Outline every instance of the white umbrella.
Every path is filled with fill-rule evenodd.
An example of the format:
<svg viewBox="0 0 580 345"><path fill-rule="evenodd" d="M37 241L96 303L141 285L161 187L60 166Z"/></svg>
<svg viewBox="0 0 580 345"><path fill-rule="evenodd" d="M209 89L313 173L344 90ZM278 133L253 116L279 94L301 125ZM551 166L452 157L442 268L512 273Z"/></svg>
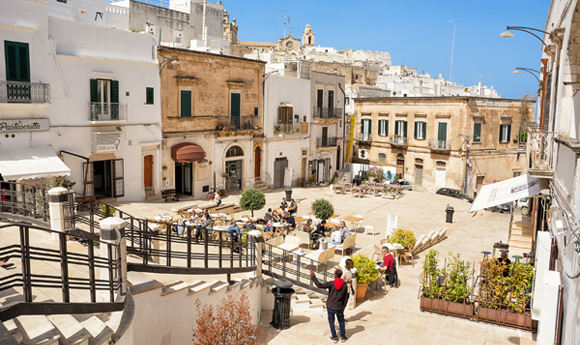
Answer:
<svg viewBox="0 0 580 345"><path fill-rule="evenodd" d="M383 244L383 247L387 247L388 249L393 250L404 249L404 248L401 244L397 243L387 243Z"/></svg>

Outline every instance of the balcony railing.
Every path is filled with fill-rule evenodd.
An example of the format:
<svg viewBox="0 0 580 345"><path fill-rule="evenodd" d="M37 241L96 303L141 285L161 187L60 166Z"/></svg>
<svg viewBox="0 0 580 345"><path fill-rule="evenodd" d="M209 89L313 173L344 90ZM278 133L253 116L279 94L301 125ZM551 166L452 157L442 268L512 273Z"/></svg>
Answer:
<svg viewBox="0 0 580 345"><path fill-rule="evenodd" d="M50 103L50 84L46 83L28 82L4 81L0 81L0 103Z"/></svg>
<svg viewBox="0 0 580 345"><path fill-rule="evenodd" d="M408 139L407 137L399 136L390 136L389 138L389 142L391 145L400 146L407 146L408 144Z"/></svg>
<svg viewBox="0 0 580 345"><path fill-rule="evenodd" d="M300 134L301 132L301 124L292 124L282 123L278 123L274 125L274 134L277 135L291 135Z"/></svg>
<svg viewBox="0 0 580 345"><path fill-rule="evenodd" d="M429 148L432 150L449 151L451 150L451 140L430 140L429 144Z"/></svg>
<svg viewBox="0 0 580 345"><path fill-rule="evenodd" d="M530 166L529 165L529 170L532 175L539 173L546 173L550 174L553 173L553 160L554 138L554 133L550 132L536 131L533 130L528 133L527 150L527 155Z"/></svg>
<svg viewBox="0 0 580 345"><path fill-rule="evenodd" d="M313 117L316 119L340 119L342 115L342 108L322 108L314 107L313 113Z"/></svg>
<svg viewBox="0 0 580 345"><path fill-rule="evenodd" d="M333 147L337 146L337 142L338 138L336 137L324 137L320 138L316 138L316 146L317 148L324 147Z"/></svg>
<svg viewBox="0 0 580 345"><path fill-rule="evenodd" d="M89 105L90 117L90 121L116 121L127 120L127 111L128 107L127 104L119 103L92 102L91 102Z"/></svg>
<svg viewBox="0 0 580 345"><path fill-rule="evenodd" d="M358 132L357 135L356 139L360 141L370 141L372 140L372 136L371 133L362 133Z"/></svg>
<svg viewBox="0 0 580 345"><path fill-rule="evenodd" d="M229 116L218 116L217 119L217 130L227 131L246 130L251 130L259 128L258 116L253 116L231 117Z"/></svg>

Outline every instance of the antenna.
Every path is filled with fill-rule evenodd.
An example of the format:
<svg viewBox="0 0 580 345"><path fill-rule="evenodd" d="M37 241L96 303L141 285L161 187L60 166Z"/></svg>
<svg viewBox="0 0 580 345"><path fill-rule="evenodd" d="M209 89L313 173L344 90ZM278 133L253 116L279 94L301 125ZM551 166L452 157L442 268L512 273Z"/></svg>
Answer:
<svg viewBox="0 0 580 345"><path fill-rule="evenodd" d="M281 10L279 9L278 11L284 12L284 18L277 18L277 20L279 20L283 21L283 25L277 25L277 27L283 27L284 29L284 33L282 37L282 38L286 38L287 37L286 32L287 27L291 36L293 27L289 26L286 26L290 24L290 19L286 14L286 10Z"/></svg>
<svg viewBox="0 0 580 345"><path fill-rule="evenodd" d="M453 37L452 41L451 54L450 70L450 74L449 81L453 80L452 79L453 60L454 49L454 45L456 28L456 21L454 20L449 20L446 22L450 23L454 23Z"/></svg>

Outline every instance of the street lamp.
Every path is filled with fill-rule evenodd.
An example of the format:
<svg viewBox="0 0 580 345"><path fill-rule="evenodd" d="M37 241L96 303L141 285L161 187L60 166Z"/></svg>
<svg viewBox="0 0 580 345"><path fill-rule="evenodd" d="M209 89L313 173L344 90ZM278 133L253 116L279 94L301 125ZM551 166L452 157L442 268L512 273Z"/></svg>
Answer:
<svg viewBox="0 0 580 345"><path fill-rule="evenodd" d="M545 31L533 28L528 27L514 26L507 26L505 31L504 32L500 34L500 36L506 38L510 38L514 36L514 35L510 30L518 31L522 31L530 34L537 38L537 39L541 41L544 46L548 46L547 45L539 36L529 30L540 32L545 34L550 35L550 33Z"/></svg>
<svg viewBox="0 0 580 345"><path fill-rule="evenodd" d="M458 138L462 138L465 140L466 144L466 154L465 167L464 186L464 191L463 189L464 194L467 194L467 173L468 169L469 151L469 147L470 140L474 137L470 135L460 134L456 135Z"/></svg>
<svg viewBox="0 0 580 345"><path fill-rule="evenodd" d="M512 73L515 74L520 74L520 71L522 71L526 72L530 74L538 80L540 83L539 76L541 72L537 70L534 69L517 67ZM535 74L537 73L538 75Z"/></svg>
<svg viewBox="0 0 580 345"><path fill-rule="evenodd" d="M170 63L174 66L178 65L180 64L177 58L168 58L166 59L160 63L159 62L160 72L159 70L160 76L162 71L168 63Z"/></svg>

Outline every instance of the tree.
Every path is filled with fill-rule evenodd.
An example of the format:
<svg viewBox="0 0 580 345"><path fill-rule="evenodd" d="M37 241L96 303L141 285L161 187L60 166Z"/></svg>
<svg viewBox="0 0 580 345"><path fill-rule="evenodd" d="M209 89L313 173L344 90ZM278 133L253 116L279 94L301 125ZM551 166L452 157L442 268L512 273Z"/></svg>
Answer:
<svg viewBox="0 0 580 345"><path fill-rule="evenodd" d="M328 200L324 199L317 199L311 204L311 209L314 213L314 214L318 219L325 220L329 219L334 213L334 208L333 206Z"/></svg>
<svg viewBox="0 0 580 345"><path fill-rule="evenodd" d="M250 210L253 218L254 214L254 210L258 210L262 209L265 205L266 201L263 192L257 189L249 188L244 191L240 200L240 207L245 210Z"/></svg>
<svg viewBox="0 0 580 345"><path fill-rule="evenodd" d="M246 292L241 292L243 293L235 297L230 295L226 298L217 306L209 304L202 304L199 298L196 302L197 319L193 334L193 341L194 345L212 345L216 344L247 345L251 345L258 344L258 339L260 332L260 325L252 323L251 311L253 311L249 304Z"/></svg>

